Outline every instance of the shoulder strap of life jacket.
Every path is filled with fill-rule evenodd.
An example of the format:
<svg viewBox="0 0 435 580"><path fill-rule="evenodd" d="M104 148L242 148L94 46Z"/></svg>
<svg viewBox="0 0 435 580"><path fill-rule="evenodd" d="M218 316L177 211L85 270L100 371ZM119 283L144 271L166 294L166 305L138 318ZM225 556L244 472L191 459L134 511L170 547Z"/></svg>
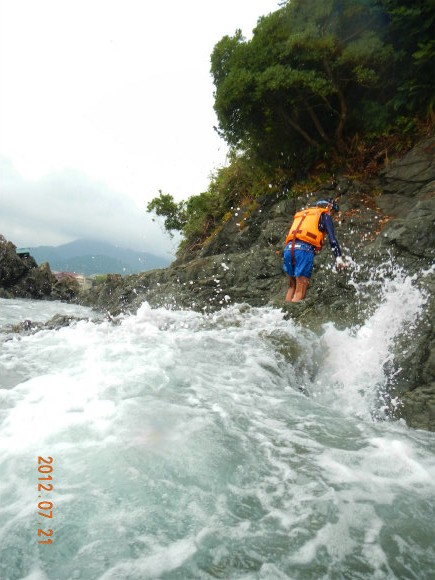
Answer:
<svg viewBox="0 0 435 580"><path fill-rule="evenodd" d="M295 265L295 251L296 235L301 231L300 228L307 215L305 212L301 217L301 218L298 224L293 233L292 243L291 248L291 254L293 268Z"/></svg>

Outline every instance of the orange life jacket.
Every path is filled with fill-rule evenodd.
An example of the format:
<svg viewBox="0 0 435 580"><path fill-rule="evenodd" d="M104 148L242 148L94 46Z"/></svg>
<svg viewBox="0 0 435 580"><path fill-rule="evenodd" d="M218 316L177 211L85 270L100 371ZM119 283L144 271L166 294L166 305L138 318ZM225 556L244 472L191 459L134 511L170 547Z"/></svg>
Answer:
<svg viewBox="0 0 435 580"><path fill-rule="evenodd" d="M329 210L326 208L314 207L312 208L308 208L295 214L293 223L289 231L285 241L285 245L296 239L307 242L313 245L318 250L320 250L323 244L326 232L321 232L318 226L321 215Z"/></svg>

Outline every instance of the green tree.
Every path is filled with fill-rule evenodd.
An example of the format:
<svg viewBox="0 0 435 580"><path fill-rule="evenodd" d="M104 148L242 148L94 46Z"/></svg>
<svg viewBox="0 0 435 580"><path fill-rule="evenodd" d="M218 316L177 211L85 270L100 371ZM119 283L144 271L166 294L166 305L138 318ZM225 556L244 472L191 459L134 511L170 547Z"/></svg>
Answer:
<svg viewBox="0 0 435 580"><path fill-rule="evenodd" d="M181 231L187 223L186 206L186 202L182 201L178 203L175 202L173 196L169 194L165 194L159 189L159 196L152 199L152 201L147 204L147 212L156 214L157 216L164 217L164 226L172 238L174 231Z"/></svg>
<svg viewBox="0 0 435 580"><path fill-rule="evenodd" d="M257 164L245 156L238 156L233 152L228 166L220 168L213 174L207 191L190 197L187 201L176 203L171 195L159 191L159 195L147 204L147 211L165 218L164 225L167 232L172 236L174 231L180 231L185 239L183 246L192 247L203 242L214 230L220 226L223 218L233 207L249 204L259 195L264 194L269 188L269 178Z"/></svg>
<svg viewBox="0 0 435 580"><path fill-rule="evenodd" d="M215 47L211 57L211 71L215 86L215 108L221 133L231 146L253 152L276 167L291 167L309 155L333 147L342 153L346 152L346 129L351 133L365 128L368 119L361 114L361 110L377 103L381 104L389 98L388 72L395 62L394 50L383 41L386 30L385 11L377 1L347 0L292 0L279 10L260 19L250 41L246 41L238 30L234 37L224 37Z"/></svg>
<svg viewBox="0 0 435 580"><path fill-rule="evenodd" d="M433 112L435 105L435 90L434 73L435 51L435 5L433 0L381 0L387 10L391 19L389 30L389 39L398 54L400 64L394 72L398 80L398 89L392 103L397 111L407 113Z"/></svg>
<svg viewBox="0 0 435 580"><path fill-rule="evenodd" d="M401 122L403 127L414 127L413 115L418 115L424 109L433 113L434 97L433 68L435 45L433 0L297 0L280 3L281 8L259 19L251 40L246 40L238 29L233 36L225 36L216 44L211 56L211 71L215 85L214 106L218 119L218 132L230 146L230 163L213 174L208 190L177 204L171 195L161 193L148 204L147 210L165 218L165 229L170 233L180 231L185 239L179 249L187 252L201 244L229 217L233 208L241 205L249 212L255 205L255 198L267 192L279 195L296 179L305 177L313 162L335 159L340 162L357 148L348 147L351 142L372 145ZM362 147L361 158L371 149Z"/></svg>

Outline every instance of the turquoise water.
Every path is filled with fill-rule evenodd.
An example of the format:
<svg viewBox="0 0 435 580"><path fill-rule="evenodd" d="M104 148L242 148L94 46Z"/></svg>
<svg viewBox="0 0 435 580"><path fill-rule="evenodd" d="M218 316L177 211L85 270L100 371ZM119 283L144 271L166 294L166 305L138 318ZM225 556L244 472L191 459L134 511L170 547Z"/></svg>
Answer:
<svg viewBox="0 0 435 580"><path fill-rule="evenodd" d="M423 306L423 299L408 278L386 284L384 300L362 328L340 331L327 324L318 337L286 320L278 309L234 306L215 314L204 315L188 311L153 310L145 303L136 315L123 318L119 325L82 321L71 327L24 336L3 334L0 355L1 375L9 378L0 390L0 580L231 579L406 578L433 579L435 523L435 434L408 429L404 423L390 421L384 410L401 402L388 399L384 364L391 359L391 345L397 335L407 330ZM27 318L34 307L42 318L47 303L1 300L2 326ZM39 477L52 476L52 491L38 490ZM38 455L51 463L38 472ZM38 536L38 529L52 534Z"/></svg>

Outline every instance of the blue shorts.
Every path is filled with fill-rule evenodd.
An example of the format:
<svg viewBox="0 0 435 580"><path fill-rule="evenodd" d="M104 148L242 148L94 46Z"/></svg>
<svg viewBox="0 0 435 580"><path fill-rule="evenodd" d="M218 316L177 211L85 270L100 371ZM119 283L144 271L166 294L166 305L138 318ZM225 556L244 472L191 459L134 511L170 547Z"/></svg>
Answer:
<svg viewBox="0 0 435 580"><path fill-rule="evenodd" d="M314 264L314 247L311 251L312 246L297 241L295 245L294 253L295 263L294 267L292 261L291 242L285 247L283 254L284 261L283 268L284 272L289 276L294 277L298 277L302 276L310 278L311 276Z"/></svg>

